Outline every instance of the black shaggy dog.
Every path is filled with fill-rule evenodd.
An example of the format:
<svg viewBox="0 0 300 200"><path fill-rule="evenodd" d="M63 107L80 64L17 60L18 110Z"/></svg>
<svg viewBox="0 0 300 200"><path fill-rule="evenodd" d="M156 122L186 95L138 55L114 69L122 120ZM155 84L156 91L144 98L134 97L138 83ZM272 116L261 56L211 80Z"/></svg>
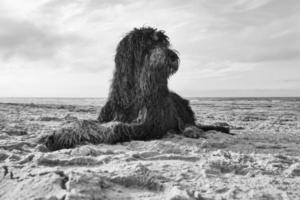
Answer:
<svg viewBox="0 0 300 200"><path fill-rule="evenodd" d="M201 132L196 130L199 128L203 130L217 130L229 133L228 127L208 126L200 126L195 124L195 117L188 101L168 89L168 78L178 70L179 62L179 58L176 52L171 49L168 37L161 31L148 27L136 28L130 32L122 39L118 45L115 60L115 70L108 99L101 111L97 120L81 120L66 123L63 128L56 131L46 139L46 146L51 150L55 150L63 148L71 148L78 144L82 144L86 142L97 144L98 143L106 143L113 144L119 142L134 140L147 140L160 138L164 136L168 131L173 130L177 132L186 132L186 135L192 137L199 137ZM188 129L193 131L184 131Z"/></svg>

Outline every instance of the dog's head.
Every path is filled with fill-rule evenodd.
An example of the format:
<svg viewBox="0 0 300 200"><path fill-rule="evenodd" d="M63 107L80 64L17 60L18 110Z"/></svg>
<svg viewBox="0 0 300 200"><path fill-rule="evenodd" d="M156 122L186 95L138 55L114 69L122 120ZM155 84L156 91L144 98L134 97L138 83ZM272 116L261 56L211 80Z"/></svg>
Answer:
<svg viewBox="0 0 300 200"><path fill-rule="evenodd" d="M165 32L149 27L143 27L138 29L136 28L130 32L122 39L118 45L115 59L116 65L116 70L127 76L127 78L132 77L134 80L134 77L139 75L141 71L146 71L159 74L168 77L174 73L178 70L179 62L179 58L176 52L170 48L169 38L163 33Z"/></svg>
<svg viewBox="0 0 300 200"><path fill-rule="evenodd" d="M143 27L138 29L136 28L125 35L118 45L115 57L115 70L111 86L110 99L121 107L125 107L131 104L136 97L141 97L152 94L158 91L163 91L168 92L168 88L167 83L168 77L178 70L179 60L176 52L170 48L170 44L168 38L164 33L165 32L149 27Z"/></svg>

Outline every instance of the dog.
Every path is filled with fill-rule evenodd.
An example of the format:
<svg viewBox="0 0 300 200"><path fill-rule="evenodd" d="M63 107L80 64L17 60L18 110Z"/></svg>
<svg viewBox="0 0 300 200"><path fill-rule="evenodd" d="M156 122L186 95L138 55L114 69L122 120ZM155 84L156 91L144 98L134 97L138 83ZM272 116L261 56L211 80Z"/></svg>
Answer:
<svg viewBox="0 0 300 200"><path fill-rule="evenodd" d="M161 138L169 131L173 131L177 133L184 133L185 136L196 138L203 136L203 131L212 130L216 130L229 133L229 127L209 126L204 126L196 125L195 117L188 100L184 99L174 92L170 91L168 87L168 80L170 76L177 72L179 65L179 57L177 51L171 48L169 39L165 32L151 27L144 27L140 28L135 28L124 36L122 40L118 44L115 57L115 68L109 94L107 101L101 110L97 120L78 120L74 122L68 122L60 129L56 131L46 139L45 145L51 150L57 150L63 148L71 148L79 144L83 144L87 142L96 144L101 143L113 144L133 140L148 140Z"/></svg>

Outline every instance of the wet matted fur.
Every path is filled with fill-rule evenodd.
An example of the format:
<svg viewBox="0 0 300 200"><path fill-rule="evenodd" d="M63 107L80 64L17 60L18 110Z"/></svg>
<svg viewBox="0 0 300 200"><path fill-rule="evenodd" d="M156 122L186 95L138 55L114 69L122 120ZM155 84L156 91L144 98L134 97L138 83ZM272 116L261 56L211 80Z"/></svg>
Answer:
<svg viewBox="0 0 300 200"><path fill-rule="evenodd" d="M149 27L143 27L138 29L136 28L124 36L118 45L115 57L115 69L108 99L101 111L97 120L85 120L67 123L60 129L56 131L46 139L46 145L49 149L54 150L74 147L75 145L87 142L94 143L106 143L113 144L119 142L134 140L147 140L161 138L169 131L183 132L185 128L193 126L193 130L198 129L195 123L195 117L188 101L168 89L168 78L178 70L179 62L179 58L175 50L171 49L168 37L162 31ZM226 132L230 132L227 127L203 126L201 128L206 130L215 129ZM197 137L194 130L190 137Z"/></svg>

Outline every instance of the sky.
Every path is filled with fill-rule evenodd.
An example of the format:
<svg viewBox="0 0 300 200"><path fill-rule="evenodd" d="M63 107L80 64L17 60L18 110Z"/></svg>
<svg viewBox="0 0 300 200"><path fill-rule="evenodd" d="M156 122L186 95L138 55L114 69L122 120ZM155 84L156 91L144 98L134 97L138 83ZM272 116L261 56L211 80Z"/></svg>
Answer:
<svg viewBox="0 0 300 200"><path fill-rule="evenodd" d="M107 97L114 67L114 58L116 46L125 34L135 27L149 26L164 30L169 37L173 48L178 51L181 60L178 72L170 78L170 89L185 97L226 96L300 96L300 4L298 0L157 0L40 0L0 0L0 97Z"/></svg>

